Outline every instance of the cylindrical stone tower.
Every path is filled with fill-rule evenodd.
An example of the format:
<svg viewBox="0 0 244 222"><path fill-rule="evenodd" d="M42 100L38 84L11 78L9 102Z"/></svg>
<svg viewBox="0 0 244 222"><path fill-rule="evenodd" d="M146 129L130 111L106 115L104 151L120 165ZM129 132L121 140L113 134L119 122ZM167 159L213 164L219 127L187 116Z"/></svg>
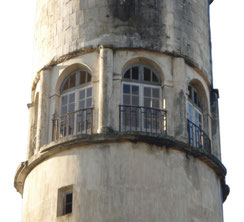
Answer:
<svg viewBox="0 0 244 222"><path fill-rule="evenodd" d="M32 102L28 104L30 115L28 151L27 160L20 165L15 175L15 187L23 196L23 222L59 222L63 221L76 222L204 222L223 222L222 204L228 195L229 189L225 182L226 169L221 162L219 135L218 102L218 91L213 88L212 79L209 16L209 0L37 0L35 35L35 55L34 68L36 76L32 86Z"/></svg>

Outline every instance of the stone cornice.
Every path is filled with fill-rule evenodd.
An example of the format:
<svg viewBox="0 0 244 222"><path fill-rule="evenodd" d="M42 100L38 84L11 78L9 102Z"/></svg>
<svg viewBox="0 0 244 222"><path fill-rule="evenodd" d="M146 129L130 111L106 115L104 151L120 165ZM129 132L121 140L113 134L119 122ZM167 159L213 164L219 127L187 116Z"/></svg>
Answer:
<svg viewBox="0 0 244 222"><path fill-rule="evenodd" d="M135 143L141 142L160 147L163 149L172 149L177 150L183 152L187 155L192 156L200 160L210 167L216 174L220 178L222 189L224 202L229 193L229 187L225 184L226 169L219 159L213 155L206 152L206 151L196 148L192 147L185 143L178 141L171 137L167 136L155 136L155 134L138 133L116 132L110 132L105 134L82 135L65 137L57 141L52 142L49 144L42 147L38 153L31 157L28 161L21 163L16 172L14 183L14 185L18 192L22 195L24 186L25 180L28 175L36 166L44 161L50 157L60 152L79 146L89 145L93 144L112 143L128 142Z"/></svg>

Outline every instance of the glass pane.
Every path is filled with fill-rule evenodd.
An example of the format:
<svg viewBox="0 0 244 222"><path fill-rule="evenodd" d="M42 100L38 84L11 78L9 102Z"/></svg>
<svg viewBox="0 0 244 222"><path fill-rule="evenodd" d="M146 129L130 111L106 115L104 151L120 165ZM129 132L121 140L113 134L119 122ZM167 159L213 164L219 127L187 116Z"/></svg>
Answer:
<svg viewBox="0 0 244 222"><path fill-rule="evenodd" d="M151 81L151 70L149 69L144 67L144 81Z"/></svg>
<svg viewBox="0 0 244 222"><path fill-rule="evenodd" d="M61 111L61 115L63 115L67 113L67 106L62 106Z"/></svg>
<svg viewBox="0 0 244 222"><path fill-rule="evenodd" d="M153 73L152 77L152 81L155 82L159 82L159 81L155 73Z"/></svg>
<svg viewBox="0 0 244 222"><path fill-rule="evenodd" d="M139 97L137 96L132 96L132 105L135 106L139 106Z"/></svg>
<svg viewBox="0 0 244 222"><path fill-rule="evenodd" d="M198 127L199 125L198 119L199 121L198 117L198 113L195 109L194 111L195 115L195 123Z"/></svg>
<svg viewBox="0 0 244 222"><path fill-rule="evenodd" d="M82 84L86 83L86 72L84 71L80 71L80 84Z"/></svg>
<svg viewBox="0 0 244 222"><path fill-rule="evenodd" d="M199 112L199 127L202 128L202 116Z"/></svg>
<svg viewBox="0 0 244 222"><path fill-rule="evenodd" d="M130 85L125 85L124 83L123 88L123 93L128 94L130 94Z"/></svg>
<svg viewBox="0 0 244 222"><path fill-rule="evenodd" d="M152 102L152 107L155 108L159 108L159 100L157 99L153 99Z"/></svg>
<svg viewBox="0 0 244 222"><path fill-rule="evenodd" d="M68 99L67 101L68 96L66 95L64 96L62 96L62 106L66 104L67 104Z"/></svg>
<svg viewBox="0 0 244 222"><path fill-rule="evenodd" d="M91 74L87 72L87 82L91 82Z"/></svg>
<svg viewBox="0 0 244 222"><path fill-rule="evenodd" d="M64 90L68 89L68 79L67 79L64 84L63 86L63 90Z"/></svg>
<svg viewBox="0 0 244 222"><path fill-rule="evenodd" d="M159 89L155 88L151 89L153 90L153 97L155 98L159 98Z"/></svg>
<svg viewBox="0 0 244 222"><path fill-rule="evenodd" d="M81 90L80 89L79 96L79 100L86 98L85 97L85 89Z"/></svg>
<svg viewBox="0 0 244 222"><path fill-rule="evenodd" d="M126 105L131 105L130 96L131 95L123 95L123 104Z"/></svg>
<svg viewBox="0 0 244 222"><path fill-rule="evenodd" d="M79 103L79 109L85 109L85 100L81 100Z"/></svg>
<svg viewBox="0 0 244 222"><path fill-rule="evenodd" d="M72 203L72 193L68 194L66 196L66 203Z"/></svg>
<svg viewBox="0 0 244 222"><path fill-rule="evenodd" d="M144 87L144 97L151 97L151 88L149 87Z"/></svg>
<svg viewBox="0 0 244 222"><path fill-rule="evenodd" d="M131 69L127 70L125 74L124 75L125 80L126 79L130 79L130 70Z"/></svg>
<svg viewBox="0 0 244 222"><path fill-rule="evenodd" d="M69 94L69 103L74 103L75 101L75 93L71 93L73 94Z"/></svg>
<svg viewBox="0 0 244 222"><path fill-rule="evenodd" d="M67 206L66 204L66 210L65 214L68 214L72 212L72 204L68 204Z"/></svg>
<svg viewBox="0 0 244 222"><path fill-rule="evenodd" d="M88 98L90 99L87 99L86 104L86 108L90 108L92 105L92 98Z"/></svg>
<svg viewBox="0 0 244 222"><path fill-rule="evenodd" d="M194 102L197 106L197 101L198 99L197 98L198 96L195 90L194 93Z"/></svg>
<svg viewBox="0 0 244 222"><path fill-rule="evenodd" d="M193 121L192 108L192 106L189 102L188 107L188 114L189 116L188 117L190 121Z"/></svg>
<svg viewBox="0 0 244 222"><path fill-rule="evenodd" d="M149 98L144 98L144 106L147 107L151 107L151 99Z"/></svg>
<svg viewBox="0 0 244 222"><path fill-rule="evenodd" d="M139 86L132 86L132 94L135 95L139 95Z"/></svg>
<svg viewBox="0 0 244 222"><path fill-rule="evenodd" d="M192 87L190 86L188 86L188 95L189 93L188 98L192 99Z"/></svg>
<svg viewBox="0 0 244 222"><path fill-rule="evenodd" d="M75 110L75 103L71 103L73 104L69 104L69 108L68 112L74 112Z"/></svg>
<svg viewBox="0 0 244 222"><path fill-rule="evenodd" d="M92 88L91 87L87 89L87 93L86 97L91 97L92 95Z"/></svg>
<svg viewBox="0 0 244 222"><path fill-rule="evenodd" d="M137 67L133 67L132 70L132 79L137 80L139 80L139 68Z"/></svg>
<svg viewBox="0 0 244 222"><path fill-rule="evenodd" d="M75 82L76 78L76 74L72 74L70 78L70 87L69 88L75 87L75 84L76 80Z"/></svg>

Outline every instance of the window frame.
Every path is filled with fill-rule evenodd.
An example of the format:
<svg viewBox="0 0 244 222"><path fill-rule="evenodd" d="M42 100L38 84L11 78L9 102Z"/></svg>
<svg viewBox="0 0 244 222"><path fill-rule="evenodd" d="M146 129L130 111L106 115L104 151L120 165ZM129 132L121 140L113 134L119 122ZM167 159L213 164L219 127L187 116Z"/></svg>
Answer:
<svg viewBox="0 0 244 222"><path fill-rule="evenodd" d="M66 113L62 113L62 109L63 105L62 100L64 96L67 96L73 93L75 94L75 98L74 105L75 103L74 111L71 112L79 111L79 100L80 102L79 94L81 90L85 90L85 102L87 99L87 89L91 88L91 96L88 98L91 98L91 106L89 107L87 107L85 103L85 109L90 108L92 108L93 104L93 93L92 78L92 74L86 69L79 69L70 73L63 81L60 88L60 100L59 111L61 116L71 113L67 111ZM65 84L74 73L76 76L76 83L74 87L63 90L63 88ZM82 71L86 72L86 80L88 77L88 73L90 76L90 81L83 84L78 84L80 81L80 72ZM67 101L67 106L69 106L69 104Z"/></svg>
<svg viewBox="0 0 244 222"><path fill-rule="evenodd" d="M155 123L155 116L151 113L159 112L155 110L163 110L162 104L163 106L162 97L163 99L162 90L161 79L157 71L147 65L139 63L140 64L133 64L129 66L123 71L122 76L122 82L121 87L122 85L121 96L121 102L122 106L128 106L132 108L130 110L134 113L134 111L132 111L133 107L138 107L141 111L137 110L136 112L140 112L134 116L137 123L139 120L139 124L136 123L137 127L131 126L132 121L130 118L130 130L134 131L138 131L139 127L143 131L147 132L150 127L146 127L145 122L148 123L146 119L148 118L147 114L150 109L150 119L154 121L152 124ZM132 90L132 86L138 86L138 105L134 105L132 99L133 95ZM124 92L124 88L125 84L130 86L130 93L126 94L130 96L130 104L125 104L124 97L125 93ZM150 101L150 106L146 106L145 102L145 98L150 98L147 96L145 96L144 91L145 88L150 88L151 92ZM150 77L151 81L144 81L144 68L150 69ZM138 79L132 79L132 68L138 67ZM158 97L153 97L153 93L152 89L158 89ZM158 101L158 107L153 107L153 103L154 99ZM125 74L130 70L130 78L124 78ZM124 121L123 116L120 120L120 125L123 125L125 120ZM157 82L153 82L153 73L157 78ZM152 133L158 130L151 129ZM162 123L165 125L165 122ZM160 126L160 123L157 125Z"/></svg>
<svg viewBox="0 0 244 222"><path fill-rule="evenodd" d="M187 119L191 122L188 129L188 133L189 141L190 145L195 147L200 149L202 145L204 145L202 132L204 132L204 112L200 95L199 95L198 91L193 85L189 84L188 87L188 91L187 110ZM195 103L195 96L197 101ZM191 106L191 110L190 112L190 108Z"/></svg>
<svg viewBox="0 0 244 222"><path fill-rule="evenodd" d="M134 63L136 64L132 64L126 67L122 73L122 81L137 83L142 84L156 85L161 86L161 80L160 76L157 71L148 65L141 63ZM152 74L153 72L156 76L158 80L158 82L148 81L143 80L144 78L144 73L143 68L151 69L150 70ZM130 79L124 77L128 70L130 70L135 67L138 67L138 74L139 78L138 80L130 78Z"/></svg>
<svg viewBox="0 0 244 222"><path fill-rule="evenodd" d="M57 217L63 216L67 215L72 214L72 213L74 209L74 194L73 185L67 185L69 186L62 187L58 189L57 206ZM67 196L70 194L72 194L71 207L71 211L67 212L67 202L66 204ZM70 205L70 202L69 203Z"/></svg>
<svg viewBox="0 0 244 222"><path fill-rule="evenodd" d="M157 71L151 67L145 64L141 63L134 63L136 64L132 64L125 68L122 74L122 81L121 100L121 104L125 105L123 96L124 94L123 90L125 84L132 86L134 85L139 87L139 105L137 106L145 107L144 102L144 88L147 87L158 89L159 89L159 99L158 97L159 103L159 107L154 109L162 109L162 90L161 79ZM143 68L145 68L150 69L151 73L154 73L156 76L158 80L158 82L157 83L152 81L144 81L144 73ZM138 80L124 78L124 76L127 72L127 71L133 69L131 68L138 67ZM150 107L146 107L148 108L153 108L152 106ZM152 74L151 76L152 79Z"/></svg>

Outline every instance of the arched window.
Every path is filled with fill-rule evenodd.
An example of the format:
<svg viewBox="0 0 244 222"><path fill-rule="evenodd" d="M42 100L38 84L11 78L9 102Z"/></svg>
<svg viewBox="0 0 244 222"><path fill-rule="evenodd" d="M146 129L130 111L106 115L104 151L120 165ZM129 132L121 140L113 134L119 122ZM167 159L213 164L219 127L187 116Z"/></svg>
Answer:
<svg viewBox="0 0 244 222"><path fill-rule="evenodd" d="M161 82L160 78L158 74L155 70L148 66L143 64L135 64L126 68L122 75L123 82L122 83L122 104L120 107L121 122L120 123L120 130L125 131L143 131L155 133L164 133L164 128L163 124L160 119L160 118L165 116L165 113L162 109L162 101Z"/></svg>
<svg viewBox="0 0 244 222"><path fill-rule="evenodd" d="M202 129L203 129L203 110L201 100L199 95L196 89L191 85L189 85L188 88L188 119L194 123L197 126Z"/></svg>
<svg viewBox="0 0 244 222"><path fill-rule="evenodd" d="M74 135L84 133L91 133L92 125L91 127L92 121L92 88L91 81L92 77L89 71L81 69L82 70L77 70L71 73L63 82L60 89L61 100L60 109L60 116L55 120L54 133L54 138L57 139L69 135Z"/></svg>
<svg viewBox="0 0 244 222"><path fill-rule="evenodd" d="M204 109L203 102L198 90L194 86L190 84L188 87L188 130L189 144L192 146L199 148L203 148L207 151L209 152L211 148L210 141L207 135L204 131L204 117L203 119Z"/></svg>
<svg viewBox="0 0 244 222"><path fill-rule="evenodd" d="M123 75L123 105L140 106L154 108L160 109L161 97L161 82L159 77L154 70L149 67L142 64L138 64L140 65L134 65L126 69Z"/></svg>
<svg viewBox="0 0 244 222"><path fill-rule="evenodd" d="M91 75L88 71L84 70L78 70L72 73L66 78L61 86L61 115L64 115L75 111L84 109L89 108L92 106L92 92L91 79Z"/></svg>

